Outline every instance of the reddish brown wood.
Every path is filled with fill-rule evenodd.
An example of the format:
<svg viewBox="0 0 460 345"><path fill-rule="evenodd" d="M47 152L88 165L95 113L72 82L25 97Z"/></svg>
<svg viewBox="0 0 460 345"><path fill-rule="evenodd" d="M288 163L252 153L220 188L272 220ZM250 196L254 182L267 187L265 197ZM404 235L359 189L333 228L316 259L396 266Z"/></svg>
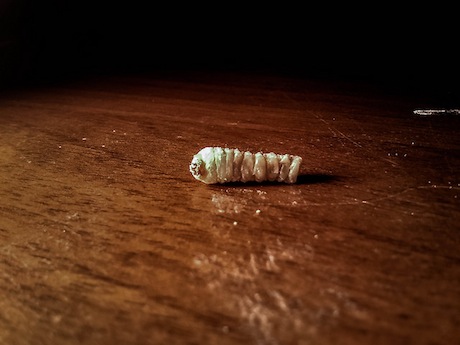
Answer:
<svg viewBox="0 0 460 345"><path fill-rule="evenodd" d="M13 345L40 344L455 344L460 342L460 253L459 210L460 176L459 116L414 117L413 109L440 105L431 100L357 83L329 82L260 75L228 74L171 75L104 77L2 94L0 107L0 343ZM305 159L299 184L247 184L207 186L193 179L187 168L193 155L203 146L228 146L245 150L297 154Z"/></svg>

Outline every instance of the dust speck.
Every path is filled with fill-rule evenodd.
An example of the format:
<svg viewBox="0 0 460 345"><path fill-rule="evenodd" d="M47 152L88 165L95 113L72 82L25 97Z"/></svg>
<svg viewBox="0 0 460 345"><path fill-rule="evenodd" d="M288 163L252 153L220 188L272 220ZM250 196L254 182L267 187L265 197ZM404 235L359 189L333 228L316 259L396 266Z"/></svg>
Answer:
<svg viewBox="0 0 460 345"><path fill-rule="evenodd" d="M62 318L62 315L56 315L52 316L51 320L53 324L57 324L61 322Z"/></svg>

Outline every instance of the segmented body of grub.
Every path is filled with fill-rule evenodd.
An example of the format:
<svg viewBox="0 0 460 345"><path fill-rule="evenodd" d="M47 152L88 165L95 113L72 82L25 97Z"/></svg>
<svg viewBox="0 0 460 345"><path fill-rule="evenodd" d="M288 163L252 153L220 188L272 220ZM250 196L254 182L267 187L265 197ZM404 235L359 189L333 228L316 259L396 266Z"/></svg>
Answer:
<svg viewBox="0 0 460 345"><path fill-rule="evenodd" d="M296 183L300 168L302 158L296 155L268 153L252 153L247 151L243 152L238 149L233 149L217 147L205 147L194 156L190 165L190 172L196 179L207 184L225 183L232 182L247 182L254 181L258 182L269 181L273 181L289 183Z"/></svg>

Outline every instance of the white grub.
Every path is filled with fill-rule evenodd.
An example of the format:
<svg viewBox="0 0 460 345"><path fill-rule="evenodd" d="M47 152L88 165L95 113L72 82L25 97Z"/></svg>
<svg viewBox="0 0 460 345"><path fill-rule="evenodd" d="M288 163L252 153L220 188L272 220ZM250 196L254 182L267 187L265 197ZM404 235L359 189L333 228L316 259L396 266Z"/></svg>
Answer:
<svg viewBox="0 0 460 345"><path fill-rule="evenodd" d="M212 184L234 182L247 182L254 181L258 182L273 181L288 183L296 183L299 172L302 158L298 156L286 154L264 153L259 152L253 153L247 151L243 152L237 149L233 149L217 147L205 147L194 156L190 165L190 172L196 179L207 184Z"/></svg>

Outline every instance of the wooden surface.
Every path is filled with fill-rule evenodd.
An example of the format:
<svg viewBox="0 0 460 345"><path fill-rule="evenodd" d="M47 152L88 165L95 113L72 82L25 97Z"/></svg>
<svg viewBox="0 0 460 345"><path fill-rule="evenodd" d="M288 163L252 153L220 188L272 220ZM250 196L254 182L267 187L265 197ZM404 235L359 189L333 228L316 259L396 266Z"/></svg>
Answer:
<svg viewBox="0 0 460 345"><path fill-rule="evenodd" d="M419 117L412 113L415 108L443 106L430 98L358 83L299 79L270 75L192 73L90 78L23 90L3 91L0 101L0 345L53 344L460 344L460 214L459 203L460 185L459 116ZM205 146L235 147L245 150L296 154L303 157L302 175L297 184L245 184L208 186L194 180L187 169L193 155Z"/></svg>

